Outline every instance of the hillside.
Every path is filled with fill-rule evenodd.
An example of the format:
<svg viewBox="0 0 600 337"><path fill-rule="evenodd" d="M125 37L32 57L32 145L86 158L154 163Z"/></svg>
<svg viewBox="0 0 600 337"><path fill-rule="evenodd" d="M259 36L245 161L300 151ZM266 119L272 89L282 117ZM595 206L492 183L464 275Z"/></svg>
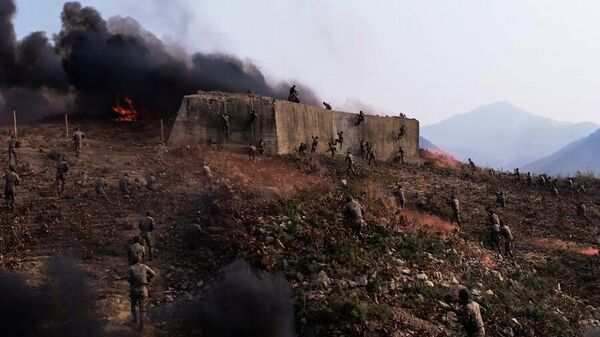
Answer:
<svg viewBox="0 0 600 337"><path fill-rule="evenodd" d="M476 163L495 168L511 169L526 164L551 154L567 144L584 136L599 127L593 123L574 123L560 122L547 118L534 115L506 102L500 102L479 107L467 113L458 115L432 125L422 127L422 135L432 142L442 147L452 155L464 161L471 157Z"/></svg>
<svg viewBox="0 0 600 337"><path fill-rule="evenodd" d="M574 175L578 173L592 173L596 175L600 175L600 160L597 159L600 152L600 130L597 130L586 137L571 143L551 155L526 165L523 169L538 173L546 173L554 175Z"/></svg>
<svg viewBox="0 0 600 337"><path fill-rule="evenodd" d="M596 180L586 181L587 195L555 197L541 189L532 190L514 185L508 175L437 167L434 161L401 166L382 163L376 168L359 161L357 178L346 176L342 157L321 156L315 161L295 156L269 157L250 162L246 156L220 152L200 146L158 147L158 127L90 121L73 124L87 134L81 159L75 158L60 124L22 126L19 131L21 183L17 190L17 209L13 212L2 210L1 226L0 321L10 336L137 336L129 322L128 283L118 279L126 273L125 247L144 211L151 210L158 222L153 238L156 249L153 260L147 263L158 272L150 290L150 323L144 336L455 336L463 334L455 313L458 290L467 286L485 309L484 319L489 336L581 336L584 328L600 315L598 242L591 225L575 216L575 200L585 201L591 218L597 222L600 185ZM494 193L501 188L509 195L507 207L496 211L513 229L516 259L511 260L489 250L484 243L485 206L494 205ZM346 196L356 196L366 209L367 226L361 239L349 230L341 214ZM54 159L65 152L71 164L65 195L57 198L54 185ZM459 229L449 223L450 211L447 201L453 192L461 199L463 226ZM406 210L399 210L392 201L391 186L398 181L404 185L408 202ZM118 181L126 172L140 184L127 199L118 191ZM108 179L107 199L95 195L93 182L99 175ZM145 177L151 173L159 179L156 193L144 188ZM75 176L83 169L89 178L77 186ZM14 317L29 317L27 326L19 325ZM0 128L0 136L6 140L11 130ZM210 166L211 176L206 175L202 165Z"/></svg>

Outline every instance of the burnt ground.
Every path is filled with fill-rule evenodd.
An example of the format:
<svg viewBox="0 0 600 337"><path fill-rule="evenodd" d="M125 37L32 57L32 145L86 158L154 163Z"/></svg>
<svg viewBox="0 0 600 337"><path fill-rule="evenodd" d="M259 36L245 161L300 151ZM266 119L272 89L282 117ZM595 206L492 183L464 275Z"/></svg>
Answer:
<svg viewBox="0 0 600 337"><path fill-rule="evenodd" d="M600 308L598 238L600 183L591 177L579 176L577 182L586 184L587 193L571 196L565 183L560 186L561 197L555 197L545 190L518 186L509 175L467 170L430 159L418 164L396 165L382 163L374 169L359 161L359 177L346 177L342 157L332 159L325 155L315 160L293 156L264 158L252 163L243 155L217 152L201 146L171 148L157 145L159 136L155 127L92 121L77 124L87 135L81 159L76 159L60 124L29 125L19 128L21 185L17 189L17 211L0 210L1 270L25 275L32 286L43 282L45 266L56 256L67 257L84 272L86 286L94 290L93 306L106 334L136 335L129 324L128 284L118 279L126 274L126 241L136 233L136 223L146 210L153 210L157 223L154 260L147 263L159 273L151 289L152 324L144 333L149 336L212 336L205 320L198 318L204 295L221 282L223 267L240 258L257 270L286 277L290 290L274 291L264 296L292 297L295 334L304 336L454 336L462 333L453 309L457 307L457 292L467 286L486 310L484 318L489 336L582 336L584 327L597 322ZM511 226L515 239L516 258L510 260L488 249L485 238L486 206L493 206L501 218ZM347 229L341 213L346 195L357 196L366 209L368 226L362 239ZM127 172L143 184L149 173L158 177L159 187L157 194L142 187L130 198L124 198L117 188L118 180ZM71 164L65 195L58 197L54 189L55 157L66 152ZM447 222L450 217L449 196L455 193L461 201L464 225L459 229ZM401 212L392 201L391 186L400 181L405 188L409 207ZM109 181L108 199L96 197L93 181L101 175ZM575 217L575 202L582 199L588 207L591 223ZM505 209L495 207L495 191L504 190L509 198ZM214 319L236 325L229 307L213 309L226 315ZM252 302L244 304L241 316L265 309ZM82 185L75 184L79 170L85 170L89 179ZM211 168L213 177L203 175L203 164ZM9 128L0 129L0 136L8 139ZM256 287L241 295L251 299ZM6 167L7 155L2 155L0 161ZM177 308L192 308L181 314ZM234 335L223 330L220 336ZM256 274L260 280L268 274Z"/></svg>

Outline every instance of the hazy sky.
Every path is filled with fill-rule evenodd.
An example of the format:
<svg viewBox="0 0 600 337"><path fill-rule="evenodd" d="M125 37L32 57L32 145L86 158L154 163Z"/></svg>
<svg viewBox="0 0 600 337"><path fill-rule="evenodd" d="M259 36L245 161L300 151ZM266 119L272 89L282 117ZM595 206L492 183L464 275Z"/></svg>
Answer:
<svg viewBox="0 0 600 337"><path fill-rule="evenodd" d="M217 51L229 53L254 62L271 78L301 81L314 89L317 95L337 106L351 107L354 99L370 105L381 114L403 112L428 124L494 101L508 101L528 111L560 120L600 122L600 1L518 0L436 0L381 0L368 2L360 0L179 0L88 0L80 3L96 7L105 17L116 15L132 16L161 38L184 43L189 51ZM64 0L17 0L19 12L15 22L19 38L32 31L43 30L53 33L60 29L59 16Z"/></svg>

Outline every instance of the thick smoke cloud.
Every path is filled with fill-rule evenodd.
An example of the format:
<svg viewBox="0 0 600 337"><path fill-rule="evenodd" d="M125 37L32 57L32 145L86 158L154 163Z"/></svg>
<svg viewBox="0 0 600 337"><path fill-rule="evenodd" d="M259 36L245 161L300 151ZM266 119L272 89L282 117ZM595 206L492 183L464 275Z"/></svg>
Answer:
<svg viewBox="0 0 600 337"><path fill-rule="evenodd" d="M61 15L62 29L51 42L43 31L34 33L17 42L12 21L16 8L13 0L0 0L0 99L2 116L5 120L11 110L18 108L20 117L31 120L60 112L69 112L102 115L110 114L114 102L128 95L137 107L143 107L148 115L170 116L177 110L183 95L193 93L198 90L218 90L228 92L243 92L250 90L258 94L286 99L289 83L270 85L259 69L254 65L229 55L196 53L191 56L183 53L181 48L170 48L131 18L112 18L106 21L95 8L81 6L78 2L66 2ZM318 101L309 89L300 86L303 102L318 105ZM32 97L24 108L23 97Z"/></svg>
<svg viewBox="0 0 600 337"><path fill-rule="evenodd" d="M291 337L296 336L294 330L294 313L290 288L283 275L270 275L253 269L244 262L238 260L227 266L223 271L222 279L207 285L208 289L203 296L189 302L167 310L164 314L171 315L170 319L179 319L185 336L195 336L201 331L201 336L210 337Z"/></svg>
<svg viewBox="0 0 600 337"><path fill-rule="evenodd" d="M73 266L70 262L63 260L55 260L47 267L44 284L37 286L31 286L27 284L23 277L16 274L6 273L0 273L0 325L3 336L20 337L96 337L105 336L100 321L96 319L93 312L94 296L90 286L85 283L83 272Z"/></svg>

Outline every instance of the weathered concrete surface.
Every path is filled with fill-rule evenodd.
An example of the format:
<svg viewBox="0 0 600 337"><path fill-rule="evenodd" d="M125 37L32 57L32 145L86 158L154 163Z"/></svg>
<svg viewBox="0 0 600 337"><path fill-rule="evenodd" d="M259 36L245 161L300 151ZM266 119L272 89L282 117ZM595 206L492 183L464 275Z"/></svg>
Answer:
<svg viewBox="0 0 600 337"><path fill-rule="evenodd" d="M338 131L344 131L344 142L343 153L348 150L358 153L360 138L372 143L378 160L392 160L401 145L405 152L405 160L413 162L418 156L419 122L415 119L394 117L366 116L366 123L356 126L357 114L327 110L312 106L245 94L228 94L213 92L202 92L184 98L169 138L170 145L197 144L208 144L212 139L229 151L247 151L248 145L261 139L266 142L266 154L284 154L296 152L300 142L308 143L309 148L312 141L311 135L318 136L320 141L318 152L324 154L327 150L327 142L335 140ZM220 114L225 108L230 117L230 136L225 140ZM248 122L252 108L259 114L258 119L252 127ZM401 125L405 125L406 133L400 141L396 138Z"/></svg>

